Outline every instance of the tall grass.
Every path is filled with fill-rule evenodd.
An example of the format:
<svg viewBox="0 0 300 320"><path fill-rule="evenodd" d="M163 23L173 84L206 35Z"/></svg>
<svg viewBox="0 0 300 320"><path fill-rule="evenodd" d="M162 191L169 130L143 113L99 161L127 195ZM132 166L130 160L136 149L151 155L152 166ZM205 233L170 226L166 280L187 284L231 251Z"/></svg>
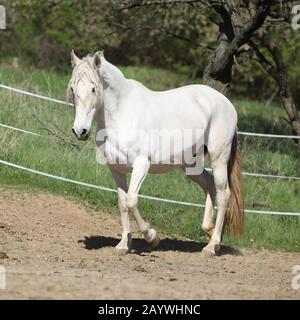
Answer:
<svg viewBox="0 0 300 320"><path fill-rule="evenodd" d="M106 166L97 166L93 141L82 143L76 141L71 132L75 112L71 108L16 94L0 89L0 122L45 135L51 132L52 135L44 139L0 128L0 159L9 161L50 173L95 184L114 187L114 183ZM249 247L298 251L300 244L300 217L273 216L246 214L245 225L245 234L239 239L224 238L224 242L228 244ZM240 137L241 147L245 171L300 176L299 154L293 142L288 140L276 140ZM43 190L71 197L106 210L117 216L116 195L45 178L0 165L0 184L29 189L33 192ZM200 229L203 210L194 208L162 203L141 199L140 206L143 216L164 233L174 237L183 237L203 241L207 241ZM245 177L245 197L246 207L263 210L300 212L300 183L296 181L275 180ZM9 68L2 68L0 72L0 82L61 99L65 99L65 91L70 75L31 70L16 70ZM279 106L273 105L267 108L261 102L236 100L235 104L240 117L239 130L258 132L289 134L289 127L283 119L285 115ZM162 175L148 175L140 193L161 197L199 203L205 203L204 195L198 186L185 177L181 170ZM190 83L185 77L161 70L128 67L123 69L125 74L142 82L153 89L160 90ZM72 144L80 145L75 147Z"/></svg>

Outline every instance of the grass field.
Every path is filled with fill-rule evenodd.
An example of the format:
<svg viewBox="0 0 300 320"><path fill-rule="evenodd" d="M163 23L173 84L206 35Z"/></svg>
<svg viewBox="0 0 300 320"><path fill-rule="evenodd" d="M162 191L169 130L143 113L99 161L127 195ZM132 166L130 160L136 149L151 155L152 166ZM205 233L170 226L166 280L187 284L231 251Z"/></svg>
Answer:
<svg viewBox="0 0 300 320"><path fill-rule="evenodd" d="M0 128L0 159L5 160L42 171L86 182L111 187L115 185L107 168L96 164L93 140L83 144L75 140L71 131L75 113L72 108L47 102L13 93L0 89L0 122L9 125L46 135L50 132L60 137L59 139L52 136L44 139ZM300 217L271 216L246 214L244 235L241 239L223 238L226 244L248 247L293 251L298 251L300 246ZM240 140L245 171L285 175L300 176L300 167L299 152L291 140L276 140L239 137ZM90 189L41 177L0 165L0 184L29 189L33 192L44 190L76 199L105 209L113 214L118 215L115 194ZM167 235L179 238L188 238L205 242L206 238L200 229L203 210L199 209L144 200L140 200L140 206L143 216ZM300 182L245 177L245 201L247 209L300 212ZM13 69L9 67L0 67L0 83L14 86L65 100L65 91L70 75L63 75L45 71ZM267 133L290 134L289 127L284 120L285 114L279 106L273 105L267 108L263 103L236 99L235 103L240 118L238 130ZM148 175L140 193L161 197L192 202L204 203L204 195L197 185L185 178L183 172L176 171L163 175ZM159 90L191 83L185 76L154 69L125 67L123 70L127 77L135 78L151 88ZM69 143L79 144L78 148Z"/></svg>

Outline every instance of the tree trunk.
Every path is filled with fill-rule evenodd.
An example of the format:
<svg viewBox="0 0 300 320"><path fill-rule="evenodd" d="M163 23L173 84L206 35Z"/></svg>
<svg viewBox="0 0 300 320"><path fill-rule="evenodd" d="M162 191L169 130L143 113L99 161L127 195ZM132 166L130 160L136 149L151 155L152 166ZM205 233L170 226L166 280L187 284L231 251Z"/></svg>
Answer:
<svg viewBox="0 0 300 320"><path fill-rule="evenodd" d="M288 70L287 66L284 62L278 47L272 41L269 46L271 52L274 57L280 75L278 80L278 84L280 89L281 102L288 116L289 121L292 128L293 133L298 136L300 136L300 119L296 104L292 96L291 90L289 85L288 76ZM297 142L300 149L300 138Z"/></svg>
<svg viewBox="0 0 300 320"><path fill-rule="evenodd" d="M274 41L266 37L261 38L263 44L269 51L275 63L276 67L274 67L258 49L254 44L253 48L259 61L264 68L274 79L278 84L281 103L287 114L288 118L290 124L294 135L300 136L300 119L296 104L293 98L288 79L288 68L284 61L279 48L277 46ZM300 150L300 138L295 141L298 145Z"/></svg>
<svg viewBox="0 0 300 320"><path fill-rule="evenodd" d="M229 93L232 74L232 69L235 55L241 47L249 41L252 36L263 24L270 11L271 6L274 2L274 0L265 0L255 6L255 11L248 22L243 22L239 2L235 0L227 0L220 2L214 2L211 6L215 12L219 15L220 20L218 24L219 26L219 31L216 50L213 57L206 69L204 75L204 83L211 86L226 95Z"/></svg>
<svg viewBox="0 0 300 320"><path fill-rule="evenodd" d="M204 84L208 85L221 92L225 95L228 95L230 91L230 85L232 78L232 74L233 58L232 58L225 62L221 63L219 61L223 59L224 55L223 52L223 48L216 48L215 55L206 68L204 73L203 80Z"/></svg>
<svg viewBox="0 0 300 320"><path fill-rule="evenodd" d="M294 134L300 137L300 120L296 105L292 96L290 89L287 84L287 87L283 88L281 88L281 99L282 105L284 108L288 116L289 122L291 126L293 134ZM297 139L296 142L298 145L299 150L300 148L300 139Z"/></svg>
<svg viewBox="0 0 300 320"><path fill-rule="evenodd" d="M219 23L219 32L217 42L217 46L214 52L214 55L209 63L206 68L204 73L203 80L204 84L208 85L221 92L226 95L230 93L230 85L232 78L233 54L228 54L230 45L234 38L234 31L232 26L230 17L227 11L223 8L218 8L218 11L221 16L223 21Z"/></svg>

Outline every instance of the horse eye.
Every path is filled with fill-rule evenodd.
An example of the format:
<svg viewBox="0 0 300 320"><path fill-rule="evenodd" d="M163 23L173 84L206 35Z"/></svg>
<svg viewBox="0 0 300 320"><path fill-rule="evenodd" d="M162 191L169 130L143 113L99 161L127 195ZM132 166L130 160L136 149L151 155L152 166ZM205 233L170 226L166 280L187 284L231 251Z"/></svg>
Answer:
<svg viewBox="0 0 300 320"><path fill-rule="evenodd" d="M96 91L95 86L92 90L92 93L95 93Z"/></svg>

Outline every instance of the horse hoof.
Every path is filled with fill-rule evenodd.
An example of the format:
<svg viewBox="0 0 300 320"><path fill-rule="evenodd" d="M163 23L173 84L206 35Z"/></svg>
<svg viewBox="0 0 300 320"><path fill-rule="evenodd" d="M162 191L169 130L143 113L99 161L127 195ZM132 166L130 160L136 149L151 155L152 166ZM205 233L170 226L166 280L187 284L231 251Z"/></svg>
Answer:
<svg viewBox="0 0 300 320"><path fill-rule="evenodd" d="M131 234L127 234L123 235L122 239L115 248L116 251L118 255L124 255L130 252L131 245L132 243L132 239Z"/></svg>
<svg viewBox="0 0 300 320"><path fill-rule="evenodd" d="M218 245L208 244L207 246L202 249L202 252L204 256L208 258L212 258L212 257L216 256L220 248L220 245Z"/></svg>
<svg viewBox="0 0 300 320"><path fill-rule="evenodd" d="M146 242L152 247L150 248L155 248L159 245L160 239L155 229L149 229L146 234L145 237Z"/></svg>
<svg viewBox="0 0 300 320"><path fill-rule="evenodd" d="M130 248L122 247L115 247L116 253L119 255L124 255L128 254L130 250L128 249Z"/></svg>
<svg viewBox="0 0 300 320"><path fill-rule="evenodd" d="M208 248L203 248L202 251L202 255L203 253L204 257L209 258L211 258L215 256L216 255L215 251Z"/></svg>
<svg viewBox="0 0 300 320"><path fill-rule="evenodd" d="M156 237L152 242L148 243L151 247L153 249L157 247L158 247L158 246L160 242L160 238L159 240L158 234Z"/></svg>

